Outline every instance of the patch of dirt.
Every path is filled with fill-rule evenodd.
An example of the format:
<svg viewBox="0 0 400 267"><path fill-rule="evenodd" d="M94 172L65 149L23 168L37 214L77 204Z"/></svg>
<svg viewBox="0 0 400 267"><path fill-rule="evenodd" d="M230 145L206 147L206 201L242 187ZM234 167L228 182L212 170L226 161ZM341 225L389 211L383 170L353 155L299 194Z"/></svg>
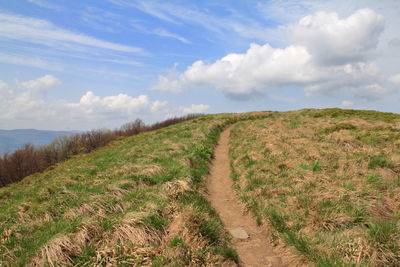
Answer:
<svg viewBox="0 0 400 267"><path fill-rule="evenodd" d="M260 266L271 266L275 267L288 266L282 256L275 251L273 245L269 239L268 234L264 228L257 225L255 219L249 214L244 212L245 210L244 205L236 198L234 190L232 189L233 183L231 179L230 161L228 153L229 149L229 137L232 125L222 132L219 142L215 150L209 177L207 179L207 184L209 195L209 199L213 207L217 210L222 221L229 232L233 233L240 229L240 238L233 237L233 244L239 255L240 261L240 266L249 266L253 267ZM246 238L242 237L249 236Z"/></svg>

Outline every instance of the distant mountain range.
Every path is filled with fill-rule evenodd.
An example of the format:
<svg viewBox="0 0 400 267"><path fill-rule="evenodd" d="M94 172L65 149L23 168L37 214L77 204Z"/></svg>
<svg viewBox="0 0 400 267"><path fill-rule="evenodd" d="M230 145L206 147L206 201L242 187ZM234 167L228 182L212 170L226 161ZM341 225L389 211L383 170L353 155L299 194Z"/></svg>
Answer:
<svg viewBox="0 0 400 267"><path fill-rule="evenodd" d="M0 130L0 156L7 152L12 152L22 147L25 143L30 143L36 146L44 145L49 143L56 138L60 136L71 135L79 132L77 131L54 131L46 130L24 129L17 129L15 130Z"/></svg>

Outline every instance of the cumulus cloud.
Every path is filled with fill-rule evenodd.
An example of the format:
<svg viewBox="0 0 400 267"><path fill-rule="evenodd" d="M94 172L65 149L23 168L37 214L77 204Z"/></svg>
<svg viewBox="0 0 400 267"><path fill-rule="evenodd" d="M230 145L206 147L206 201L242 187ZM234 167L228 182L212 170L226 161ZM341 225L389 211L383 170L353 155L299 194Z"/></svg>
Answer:
<svg viewBox="0 0 400 267"><path fill-rule="evenodd" d="M339 18L337 13L318 12L303 18L295 25L290 27L293 34L292 38L294 43L305 46L309 52L313 55L313 58L317 63L327 65L341 65L366 60L369 53L372 49L376 48L380 37L384 29L385 22L383 16L376 13L370 9L361 9L344 19Z"/></svg>
<svg viewBox="0 0 400 267"><path fill-rule="evenodd" d="M103 127L118 127L128 121L140 118L148 122L152 122L166 119L170 117L183 115L193 113L203 113L209 110L210 106L202 104L193 104L189 106L171 106L167 101L153 100L147 95L132 96L127 94L121 94L106 96L101 96L97 95L92 91L88 91L82 95L78 101L74 102L68 102L64 100L55 100L49 101L46 97L46 92L63 84L57 77L49 74L28 81L18 82L13 86L6 83L0 80L0 125L8 125L7 128L31 128L54 129L89 129Z"/></svg>
<svg viewBox="0 0 400 267"><path fill-rule="evenodd" d="M157 90L178 92L188 88L214 87L228 96L239 98L248 98L254 95L262 94L270 90L293 85L303 87L309 96L317 92L327 94L341 90L362 98L372 100L387 94L393 91L383 82L386 80L380 72L378 66L370 59L378 43L380 35L384 29L384 18L370 9L362 9L343 19L334 13L319 12L303 18L295 25L286 27L291 31L293 43L285 48L274 48L268 44L260 45L252 43L246 53L231 53L212 63L208 64L201 60L195 62L184 71L180 73L173 71L167 75L160 76L157 83L151 88Z"/></svg>
<svg viewBox="0 0 400 267"><path fill-rule="evenodd" d="M178 115L184 113L190 109L200 112L208 107L204 105L194 105L184 110L168 107L168 102L158 100L152 101L148 95L131 96L127 94L120 94L102 97L97 95L91 91L86 92L77 102L68 102L63 100L47 101L45 92L62 84L62 83L57 77L48 74L28 81L18 82L12 86L0 80L0 124L21 127L39 128L44 125L42 128L65 129L68 127L74 129L86 129L102 127L111 127L118 126L127 121L139 118L149 121L164 119L165 114L171 114Z"/></svg>
<svg viewBox="0 0 400 267"><path fill-rule="evenodd" d="M18 117L18 116L35 118L37 116L43 116L45 112L45 107L44 94L48 89L59 86L62 83L59 79L52 75L47 75L31 80L19 83L17 83L17 88L16 89L2 81L0 83L0 92L2 96L1 100L0 114L0 118L12 119Z"/></svg>
<svg viewBox="0 0 400 267"><path fill-rule="evenodd" d="M36 79L24 82L21 83L21 86L26 89L31 90L39 91L53 87L55 87L61 84L61 82L59 79L52 75L46 75Z"/></svg>
<svg viewBox="0 0 400 267"><path fill-rule="evenodd" d="M7 104L9 99L10 99L10 96L14 93L12 88L8 86L8 84L3 81L0 80L0 96L1 94L0 102L0 106L3 107Z"/></svg>
<svg viewBox="0 0 400 267"><path fill-rule="evenodd" d="M137 97L133 97L126 94L120 94L113 96L107 96L103 97L97 96L91 91L89 91L83 95L78 103L67 103L66 106L75 113L81 114L88 118L102 118L106 117L110 118L117 117L126 117L135 115L153 110L158 110L163 103L159 101L153 102L150 101L148 95L140 95Z"/></svg>
<svg viewBox="0 0 400 267"><path fill-rule="evenodd" d="M195 87L212 86L219 89L228 94L248 94L254 91L263 91L271 87L277 87L287 85L293 83L304 83L309 81L313 78L311 72L307 68L299 68L310 63L310 55L304 47L296 46L291 46L284 49L277 49L273 48L267 44L262 46L256 44L252 44L245 54L229 54L212 64L207 64L202 61L197 61L190 66L186 71L180 74L174 79L163 76L159 77L159 82L152 89L165 90L180 91L187 87Z"/></svg>
<svg viewBox="0 0 400 267"><path fill-rule="evenodd" d="M187 107L181 107L182 112L186 114L192 114L205 113L208 109L209 111L210 106L209 105L199 104L193 104Z"/></svg>

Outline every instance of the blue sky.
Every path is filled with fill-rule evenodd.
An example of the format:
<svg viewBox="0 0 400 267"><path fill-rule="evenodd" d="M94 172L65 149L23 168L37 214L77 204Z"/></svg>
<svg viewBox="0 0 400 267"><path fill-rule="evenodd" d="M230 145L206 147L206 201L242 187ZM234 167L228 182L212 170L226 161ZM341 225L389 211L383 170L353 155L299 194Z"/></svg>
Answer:
<svg viewBox="0 0 400 267"><path fill-rule="evenodd" d="M149 123L172 116L198 112L211 113L262 110L291 110L305 108L337 107L400 112L398 88L400 84L400 32L396 29L400 22L400 2L395 0L323 1L308 0L300 1L160 1L110 0L98 1L0 0L0 129L27 128L66 130L70 129L113 128L138 117Z"/></svg>

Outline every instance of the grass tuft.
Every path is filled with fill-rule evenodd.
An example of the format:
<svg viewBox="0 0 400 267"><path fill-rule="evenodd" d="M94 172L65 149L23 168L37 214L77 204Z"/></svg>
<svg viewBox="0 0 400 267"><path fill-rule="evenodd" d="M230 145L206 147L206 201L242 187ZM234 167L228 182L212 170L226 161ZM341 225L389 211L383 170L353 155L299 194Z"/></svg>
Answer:
<svg viewBox="0 0 400 267"><path fill-rule="evenodd" d="M323 132L321 133L328 134L338 131L343 130L354 130L358 128L352 124L348 123L338 123L333 126L325 128L321 131Z"/></svg>
<svg viewBox="0 0 400 267"><path fill-rule="evenodd" d="M374 169L378 167L383 168L389 168L393 167L393 165L390 161L386 155L382 154L380 155L375 155L370 157L370 160L368 166L369 169Z"/></svg>

